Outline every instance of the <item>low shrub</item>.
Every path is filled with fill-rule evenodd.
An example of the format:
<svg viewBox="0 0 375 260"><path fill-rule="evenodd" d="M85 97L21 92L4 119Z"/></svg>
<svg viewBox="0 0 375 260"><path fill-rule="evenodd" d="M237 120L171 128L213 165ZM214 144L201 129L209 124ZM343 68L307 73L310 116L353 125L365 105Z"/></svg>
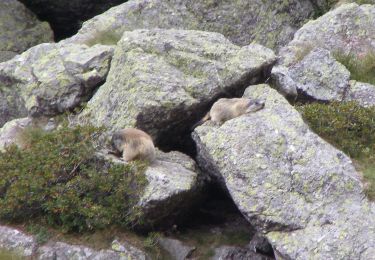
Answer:
<svg viewBox="0 0 375 260"><path fill-rule="evenodd" d="M314 131L325 139L357 161L360 165L360 169L363 173L365 183L368 196L372 199L375 199L375 107L365 108L354 102L333 102L329 104L314 103L297 106L303 117L312 129Z"/></svg>
<svg viewBox="0 0 375 260"><path fill-rule="evenodd" d="M136 163L124 165L100 164L94 156L95 151L93 141L99 135L102 130L91 126L78 126L71 129L65 125L54 131L48 132L37 129L27 129L22 137L23 149L13 146L8 147L5 152L0 152L0 219L11 221L23 221L32 218L43 218L48 224L59 227L64 231L80 231L102 227L113 224L126 225L139 221L139 210L135 205L146 184L146 180L143 172L145 165L141 163Z"/></svg>

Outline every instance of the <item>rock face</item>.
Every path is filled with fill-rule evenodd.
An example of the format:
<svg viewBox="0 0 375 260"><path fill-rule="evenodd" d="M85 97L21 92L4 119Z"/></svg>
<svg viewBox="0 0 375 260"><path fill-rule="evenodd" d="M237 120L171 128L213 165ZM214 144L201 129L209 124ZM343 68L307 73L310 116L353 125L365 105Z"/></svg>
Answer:
<svg viewBox="0 0 375 260"><path fill-rule="evenodd" d="M359 103L363 103L362 86L360 92L357 86L352 90L353 85L349 83L350 73L344 66L336 61L334 56L349 56L360 61L375 53L375 5L344 4L339 7L331 11L314 21L310 21L297 31L292 42L280 50L280 60L277 66L272 69L272 78L278 90L285 95L296 97L306 97L318 100L353 100L357 98ZM369 89L366 86L366 93Z"/></svg>
<svg viewBox="0 0 375 260"><path fill-rule="evenodd" d="M146 229L158 225L171 226L177 222L177 217L181 217L187 211L198 201L200 194L200 190L205 182L194 160L183 154L178 152L173 152L165 153L158 151L156 161L149 165L145 172L148 183L143 194L138 203L142 210L142 222L140 227ZM110 161L114 163L122 164L125 162L113 156L98 154L99 158L106 160L102 164L106 161Z"/></svg>
<svg viewBox="0 0 375 260"><path fill-rule="evenodd" d="M375 212L364 197L362 184L358 175L348 157L311 132L298 113L282 96L266 85L258 85L247 88L244 97L265 99L265 108L255 113L249 114L230 120L219 126L204 125L196 128L193 137L198 147L198 160L201 167L215 176L226 188L242 214L256 227L263 232L278 254L287 259L368 259L375 254Z"/></svg>
<svg viewBox="0 0 375 260"><path fill-rule="evenodd" d="M276 87L283 93L287 95L302 95L316 99L325 101L330 100L335 100L342 101L349 87L350 73L342 64L336 61L328 50L317 48L313 50L300 61L292 66L288 68L281 66L274 67L272 71L272 77L276 83Z"/></svg>
<svg viewBox="0 0 375 260"><path fill-rule="evenodd" d="M96 250L88 247L76 245L72 245L61 242L52 242L40 247L37 252L37 260L51 260L58 259L64 260L77 259L84 260L88 259L103 260L143 260L147 259L145 253L139 250L139 251L136 255L132 250L131 252L124 250L120 252L117 252L113 250Z"/></svg>
<svg viewBox="0 0 375 260"><path fill-rule="evenodd" d="M175 239L167 238L163 237L165 238L159 238L158 240L158 244L171 255L173 259L180 260L190 259L189 258L195 249L195 247L190 246L186 245L180 241Z"/></svg>
<svg viewBox="0 0 375 260"><path fill-rule="evenodd" d="M234 246L222 246L220 247L215 249L214 253L215 253L213 257L210 259L215 260L250 260L248 259L255 260L269 260L273 259L273 258L265 256L265 255L258 254L247 248L238 247Z"/></svg>
<svg viewBox="0 0 375 260"><path fill-rule="evenodd" d="M348 92L344 100L349 101L354 101L358 102L361 106L367 107L371 106L375 106L375 86L367 83L358 82L353 80L354 81L350 81L350 87Z"/></svg>
<svg viewBox="0 0 375 260"><path fill-rule="evenodd" d="M247 84L259 81L275 61L275 54L270 50L255 43L241 48L234 45L220 34L209 32L155 29L153 30L138 30L131 32L125 32L122 39L117 46L106 83L101 87L90 101L80 117L82 122L88 120L95 125L104 125L111 129L118 129L132 126L142 129L154 137L154 141L158 144L163 141L172 142L178 142L180 133L189 132L189 127L202 116L205 108L213 102L215 98L230 93L243 90Z"/></svg>
<svg viewBox="0 0 375 260"><path fill-rule="evenodd" d="M53 33L48 24L49 23L38 21L35 15L28 10L24 5L15 0L1 0L0 3L0 62L10 59L16 54L21 53L31 47L40 43L53 41Z"/></svg>
<svg viewBox="0 0 375 260"><path fill-rule="evenodd" d="M43 115L50 116L58 114L73 108L90 97L94 89L103 82L107 74L113 51L113 47L97 45L90 48L84 45L77 45L73 44L61 46L57 44L46 44L36 46L8 61L0 64L0 126L11 119L24 117L29 114L34 117Z"/></svg>
<svg viewBox="0 0 375 260"><path fill-rule="evenodd" d="M136 29L170 28L179 29L211 31L218 32L224 35L236 44L246 45L254 41L271 48L276 48L284 45L292 39L294 33L305 21L313 16L315 9L309 0L274 1L270 0L233 1L229 0L215 1L198 1L176 0L167 1L159 0L131 0L104 13L84 23L80 31L69 42L92 44L97 42L104 43L108 38L119 39L124 31L132 31Z"/></svg>
<svg viewBox="0 0 375 260"><path fill-rule="evenodd" d="M32 255L35 251L37 247L36 239L19 231L18 230L3 226L0 226L0 249L1 249L16 253L16 254L24 257L28 257Z"/></svg>

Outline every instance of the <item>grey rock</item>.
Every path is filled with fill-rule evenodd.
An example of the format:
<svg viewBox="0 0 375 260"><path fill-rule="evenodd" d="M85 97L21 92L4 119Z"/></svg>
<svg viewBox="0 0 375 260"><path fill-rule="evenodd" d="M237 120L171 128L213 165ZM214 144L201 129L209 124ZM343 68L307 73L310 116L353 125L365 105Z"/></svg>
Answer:
<svg viewBox="0 0 375 260"><path fill-rule="evenodd" d="M30 118L22 118L20 119L16 119L8 122L1 128L0 129L0 151L4 151L4 149L12 144L16 144L17 146L21 146L20 141L21 143L20 136L20 135L24 129L32 125L32 119Z"/></svg>
<svg viewBox="0 0 375 260"><path fill-rule="evenodd" d="M31 256L36 250L37 246L36 239L16 229L4 226L0 226L0 249L9 251L14 253L20 256L27 257Z"/></svg>
<svg viewBox="0 0 375 260"><path fill-rule="evenodd" d="M52 118L41 118L35 119L26 117L28 118L15 119L6 123L0 130L0 151L4 151L7 146L14 144L22 148L22 140L21 135L24 130L30 127L38 127L47 131L54 130L57 126L57 122Z"/></svg>
<svg viewBox="0 0 375 260"><path fill-rule="evenodd" d="M113 250L96 250L88 247L77 245L72 245L61 242L50 242L43 246L38 249L37 254L37 259L42 260L52 260L56 259L63 260L69 260L73 259L78 260L139 260L146 259L145 253L139 250L139 254L135 255L133 253L135 252L129 252L125 250L120 252L117 252Z"/></svg>
<svg viewBox="0 0 375 260"><path fill-rule="evenodd" d="M208 104L212 103L215 98L229 92L242 91L248 84L259 81L270 69L276 58L272 51L262 46L256 44L240 47L234 45L220 34L211 32L153 29L155 30L137 30L130 32L125 32L117 47L106 82L99 89L90 101L80 117L81 122L89 121L95 125L104 125L112 130L128 127L137 127L149 133L157 144L165 139L171 140L180 138L178 133L186 132L187 126L191 126L203 113ZM164 133L174 133L161 138Z"/></svg>
<svg viewBox="0 0 375 260"><path fill-rule="evenodd" d="M222 246L218 248L217 248L213 251L215 252L214 256L210 259L215 260L250 260L248 259L255 260L271 260L272 258L264 255L258 254L249 249L240 247L232 246Z"/></svg>
<svg viewBox="0 0 375 260"><path fill-rule="evenodd" d="M350 73L342 64L336 61L328 50L319 48L315 48L300 61L288 68L282 65L273 68L271 77L276 83L277 88L282 94L295 96L300 93L316 100L321 100L325 101L330 100L342 100L346 92L349 87Z"/></svg>
<svg viewBox="0 0 375 260"><path fill-rule="evenodd" d="M368 107L375 106L375 86L367 83L358 82L353 80L354 81L350 81L350 87L346 96L344 100L347 101L355 101L359 104L364 107Z"/></svg>
<svg viewBox="0 0 375 260"><path fill-rule="evenodd" d="M198 148L198 161L200 166L223 183L240 211L259 231L263 232L274 249L287 259L371 259L375 252L375 212L365 197L359 175L355 170L351 161L347 156L333 147L311 131L294 108L277 92L266 85L258 85L247 88L244 97L265 99L265 108L255 113L247 114L228 121L220 126L212 126L205 124L195 129L193 136Z"/></svg>
<svg viewBox="0 0 375 260"><path fill-rule="evenodd" d="M12 57L13 53L21 53L31 47L44 42L53 42L53 33L48 24L49 23L38 21L35 15L22 4L16 0L1 0L0 5L0 62Z"/></svg>
<svg viewBox="0 0 375 260"><path fill-rule="evenodd" d="M125 31L132 31L136 29L152 29L156 28L197 30L218 32L224 35L237 45L247 45L251 42L257 42L270 48L277 48L284 45L291 40L295 31L314 15L314 6L307 0L274 1L270 0L233 1L229 0L217 1L198 1L176 0L165 1L161 0L131 0L85 22L77 34L66 41L71 42L89 44L100 43L116 42Z"/></svg>
<svg viewBox="0 0 375 260"><path fill-rule="evenodd" d="M187 211L198 201L201 189L204 184L204 180L194 160L179 152L173 152L165 153L157 151L156 161L147 167L145 173L148 183L145 188L144 192L137 205L142 209L142 222L140 226L145 229L158 225L165 225L170 226L174 224L177 218L182 216ZM99 162L99 166L109 162L120 164L124 164L124 161L112 155L107 155L102 152L97 154L98 160L102 159L103 161Z"/></svg>
<svg viewBox="0 0 375 260"><path fill-rule="evenodd" d="M329 12L315 20L308 22L300 29L296 33L293 40L285 47L281 49L280 54L283 65L288 66L301 59L301 55L308 53L308 51L318 47L329 50L333 53L338 52L346 55L350 54L356 57L360 57L369 52L374 52L375 46L375 5L360 5L353 3L351 4L345 4Z"/></svg>
<svg viewBox="0 0 375 260"><path fill-rule="evenodd" d="M273 251L273 249L268 240L262 234L258 233L256 233L252 238L250 242L247 247L253 251L259 253L265 254L268 255L272 255Z"/></svg>
<svg viewBox="0 0 375 260"><path fill-rule="evenodd" d="M178 260L183 260L188 259L196 248L191 246L186 245L180 241L176 239L162 237L158 239L158 244L171 255L173 259Z"/></svg>
<svg viewBox="0 0 375 260"><path fill-rule="evenodd" d="M39 116L43 115L50 116L58 114L73 108L90 97L94 89L103 82L109 69L109 65L113 52L113 47L96 45L90 48L84 45L62 45L45 43L34 47L6 62L0 63L0 126L11 119L24 117L29 114L32 116Z"/></svg>
<svg viewBox="0 0 375 260"><path fill-rule="evenodd" d="M118 252L123 256L128 256L128 259L132 259L143 260L149 259L147 255L141 250L133 246L127 242L123 241L114 240L112 243L111 247L113 251Z"/></svg>

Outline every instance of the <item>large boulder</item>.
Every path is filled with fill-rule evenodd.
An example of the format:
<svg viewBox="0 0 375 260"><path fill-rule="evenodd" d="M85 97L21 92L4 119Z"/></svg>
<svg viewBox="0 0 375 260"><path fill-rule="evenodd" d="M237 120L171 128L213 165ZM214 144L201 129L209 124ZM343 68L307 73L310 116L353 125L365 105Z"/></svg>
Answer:
<svg viewBox="0 0 375 260"><path fill-rule="evenodd" d="M105 83L96 93L88 103L80 118L81 122L89 121L95 125L106 125L110 130L133 126L144 130L154 137L156 143L169 142L177 142L182 133L189 132L189 127L203 115L205 109L218 97L231 93L243 91L245 86L251 83L260 81L269 71L276 58L272 51L262 46L256 44L240 47L234 45L221 34L211 32L155 29L153 30L137 30L130 32L125 32L116 49L109 74Z"/></svg>
<svg viewBox="0 0 375 260"><path fill-rule="evenodd" d="M201 190L205 181L200 172L194 160L179 152L173 152L165 153L157 151L156 160L146 168L145 175L148 182L142 195L137 204L141 209L141 214L142 222L137 227L143 229L148 229L157 226L171 226L177 223L176 221L182 221L184 215L190 211L192 207L196 205L199 200L201 194ZM125 164L125 162L114 156L99 152L97 158L98 169L103 166L106 167L106 163Z"/></svg>
<svg viewBox="0 0 375 260"><path fill-rule="evenodd" d="M22 4L16 0L1 0L0 3L0 62L10 59L16 54L21 53L33 46L45 42L53 42L53 33L48 24L49 23L38 21L35 15L31 12Z"/></svg>
<svg viewBox="0 0 375 260"><path fill-rule="evenodd" d="M90 98L94 89L104 81L108 71L113 51L113 47L97 45L90 48L84 45L71 44L62 46L52 43L45 43L34 47L6 62L0 63L0 127L6 122L12 119L28 116L28 114L34 117L43 115L50 116L58 114L69 110Z"/></svg>
<svg viewBox="0 0 375 260"><path fill-rule="evenodd" d="M362 106L365 107L375 106L375 86L371 84L365 83L360 82L352 80L351 82L350 80L350 87L344 99L344 101L355 101Z"/></svg>
<svg viewBox="0 0 375 260"><path fill-rule="evenodd" d="M222 183L243 215L260 231L264 233L277 254L287 259L370 259L375 253L375 212L365 197L359 175L348 157L313 133L304 122L299 114L281 95L266 85L258 85L247 88L244 97L265 99L265 108L257 112L244 115L226 122L220 126L214 126L208 123L195 129L193 136L198 148L198 159L199 165Z"/></svg>
<svg viewBox="0 0 375 260"><path fill-rule="evenodd" d="M360 61L375 53L375 5L360 5L352 3L353 4L344 4L319 18L304 25L301 29L297 31L292 41L280 51L280 59L277 65L272 69L272 77L275 87L282 93L289 96L303 98L309 98L326 101L335 100L341 101L347 99L346 95L351 92L352 84L349 83L350 73L346 68L335 59L350 59ZM355 100L358 94L349 95L351 100ZM360 98L358 98L359 103L363 103Z"/></svg>
<svg viewBox="0 0 375 260"><path fill-rule="evenodd" d="M67 41L78 43L92 44L98 42L102 43L110 40L115 41L120 38L123 32L138 29L169 28L180 29L210 31L218 32L224 35L236 44L247 45L251 42L255 41L270 48L277 48L284 45L291 40L295 31L314 15L314 7L309 0L301 0L277 1L269 0L233 1L229 0L215 1L198 1L176 0L167 1L159 0L131 0L85 22L79 32Z"/></svg>

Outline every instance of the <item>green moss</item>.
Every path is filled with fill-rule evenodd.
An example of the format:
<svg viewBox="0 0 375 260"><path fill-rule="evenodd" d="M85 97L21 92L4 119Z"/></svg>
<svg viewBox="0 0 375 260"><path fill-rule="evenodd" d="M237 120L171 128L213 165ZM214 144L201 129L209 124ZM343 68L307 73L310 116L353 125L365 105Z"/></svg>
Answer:
<svg viewBox="0 0 375 260"><path fill-rule="evenodd" d="M43 218L47 224L58 227L64 231L80 231L104 227L112 224L125 225L139 221L139 212L135 205L143 191L146 181L143 171L146 166L140 163L121 165L98 163L94 156L95 152L93 142L103 130L89 126L80 126L73 128L63 126L57 130L50 132L46 132L36 128L27 129L21 138L22 148L15 146L6 147L5 152L0 152L0 219L13 222L18 221L23 221L35 218Z"/></svg>
<svg viewBox="0 0 375 260"><path fill-rule="evenodd" d="M349 54L347 55L342 53L336 52L334 55L335 59L341 63L350 71L351 75L351 79L362 82L369 83L375 85L375 52L369 52L363 55L353 55Z"/></svg>
<svg viewBox="0 0 375 260"><path fill-rule="evenodd" d="M354 102L334 102L330 104L322 104L316 103L299 106L297 108L312 129L314 131L354 159L359 163L359 168L363 173L367 193L370 199L375 199L375 111L375 107L365 108Z"/></svg>

